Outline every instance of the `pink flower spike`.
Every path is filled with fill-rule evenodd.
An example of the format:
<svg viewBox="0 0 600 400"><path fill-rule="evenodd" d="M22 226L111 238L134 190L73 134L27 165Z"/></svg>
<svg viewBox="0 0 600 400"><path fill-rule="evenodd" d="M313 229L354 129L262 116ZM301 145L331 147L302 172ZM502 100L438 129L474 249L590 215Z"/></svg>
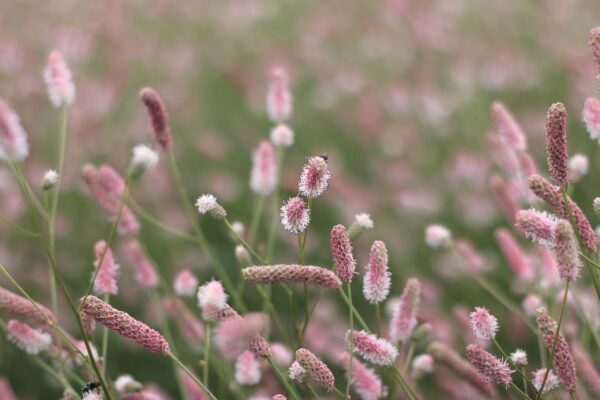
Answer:
<svg viewBox="0 0 600 400"><path fill-rule="evenodd" d="M582 263L579 257L577 241L571 225L567 220L561 220L557 223L556 230L556 258L558 269L561 279L569 281L574 281L579 277L582 266Z"/></svg>
<svg viewBox="0 0 600 400"><path fill-rule="evenodd" d="M278 123L286 121L290 117L292 110L292 98L289 87L288 76L286 72L283 68L274 68L270 75L266 102L267 100L267 109L269 117L272 122Z"/></svg>
<svg viewBox="0 0 600 400"><path fill-rule="evenodd" d="M330 391L333 389L335 380L333 374L326 364L321 361L317 356L308 350L303 348L301 348L296 351L296 360L299 364L306 372L308 376L320 386Z"/></svg>
<svg viewBox="0 0 600 400"><path fill-rule="evenodd" d="M0 310L3 310L11 314L27 319L37 325L43 326L48 325L48 321L56 324L57 320L53 313L49 309L42 305L37 303L35 305L27 299L10 291L0 287Z"/></svg>
<svg viewBox="0 0 600 400"><path fill-rule="evenodd" d="M225 308L228 296L225 291L221 282L212 280L199 287L197 293L198 303L202 310L203 318L208 319L212 316L217 314L217 313Z"/></svg>
<svg viewBox="0 0 600 400"><path fill-rule="evenodd" d="M148 87L142 89L139 94L140 99L146 107L149 119L152 125L154 137L156 141L165 151L170 151L172 144L172 135L167 113L166 108L162 100L157 92L152 88Z"/></svg>
<svg viewBox="0 0 600 400"><path fill-rule="evenodd" d="M591 139L598 141L600 144L600 100L594 97L588 97L585 101L583 110L582 114L582 118L586 126L587 131Z"/></svg>
<svg viewBox="0 0 600 400"><path fill-rule="evenodd" d="M133 266L136 272L135 279L138 284L145 288L153 288L158 286L159 280L154 267L150 261L146 256L137 239L130 239L123 244L122 250Z"/></svg>
<svg viewBox="0 0 600 400"><path fill-rule="evenodd" d="M407 280L403 290L399 303L395 306L390 323L390 329L389 334L392 342L396 342L401 341L406 343L410 338L417 323L417 316L421 290L419 281L413 277Z"/></svg>
<svg viewBox="0 0 600 400"><path fill-rule="evenodd" d="M380 377L371 369L367 367L354 357L352 363L352 374L349 378L356 392L362 400L375 400L383 398L387 395L387 389L383 384ZM344 368L348 371L351 357L348 353L343 353L341 357L341 362Z"/></svg>
<svg viewBox="0 0 600 400"><path fill-rule="evenodd" d="M469 344L466 349L466 354L468 359L474 367L490 381L499 384L509 385L512 381L511 375L513 371L509 367L507 363L497 358L483 349L480 345L474 344Z"/></svg>
<svg viewBox="0 0 600 400"><path fill-rule="evenodd" d="M290 147L294 142L294 132L288 125L284 124L278 124L271 130L270 135L270 139L272 144L277 147L281 148Z"/></svg>
<svg viewBox="0 0 600 400"><path fill-rule="evenodd" d="M495 238L507 262L519 280L528 282L534 279L535 275L535 268L531 263L528 257L524 252L510 231L504 228L500 228L495 231Z"/></svg>
<svg viewBox="0 0 600 400"><path fill-rule="evenodd" d="M582 379L593 396L600 399L600 374L596 368L593 361L588 353L577 343L572 343L572 353L575 363L578 367L579 373Z"/></svg>
<svg viewBox="0 0 600 400"><path fill-rule="evenodd" d="M13 391L11 386L7 379L0 377L0 398L4 400L18 400L16 396Z"/></svg>
<svg viewBox="0 0 600 400"><path fill-rule="evenodd" d="M59 108L63 106L68 106L72 104L75 98L75 87L72 80L71 72L66 63L62 55L59 51L54 50L49 54L46 67L44 71L44 78L47 88L49 98L52 104L55 108Z"/></svg>
<svg viewBox="0 0 600 400"><path fill-rule="evenodd" d="M524 152L527 148L526 137L517 121L503 103L499 102L494 102L491 107L491 113L495 123L499 135L502 140L515 151Z"/></svg>
<svg viewBox="0 0 600 400"><path fill-rule="evenodd" d="M527 237L547 248L553 249L556 244L556 225L559 221L555 216L544 211L540 211L533 209L521 210L516 214L516 219L515 226Z"/></svg>
<svg viewBox="0 0 600 400"><path fill-rule="evenodd" d="M277 184L278 176L276 155L273 147L269 141L265 140L260 142L253 155L253 164L250 177L250 188L256 193L263 196L267 196L273 192Z"/></svg>
<svg viewBox="0 0 600 400"><path fill-rule="evenodd" d="M114 261L112 250L108 246L104 240L96 242L94 249L96 258L94 264L95 267L98 271L94 282L94 292L99 295L114 295L118 293L117 279L119 267Z"/></svg>
<svg viewBox="0 0 600 400"><path fill-rule="evenodd" d="M554 371L550 370L548 373L542 394L548 393L560 387L560 382ZM542 368L532 372L532 383L536 390L540 390L546 374L547 368Z"/></svg>
<svg viewBox="0 0 600 400"><path fill-rule="evenodd" d="M589 34L589 44L597 69L600 74L600 26L595 26L597 27L592 28Z"/></svg>
<svg viewBox="0 0 600 400"><path fill-rule="evenodd" d="M367 270L364 277L363 290L363 294L368 301L373 304L380 303L386 299L389 293L391 285L391 274L388 267L388 256L387 249L384 242L380 241L375 241L371 247L369 263L366 268Z"/></svg>
<svg viewBox="0 0 600 400"><path fill-rule="evenodd" d="M185 400L206 400L209 398L205 393L197 384L191 377L181 370L178 370L178 374L181 381L183 385L183 389L185 393ZM152 398L148 397L144 397L144 399L155 400Z"/></svg>
<svg viewBox="0 0 600 400"><path fill-rule="evenodd" d="M283 264L278 265L260 266L247 267L242 270L242 276L245 281L250 284L268 284L291 283L304 283L334 289L340 288L342 283L338 277L330 270L317 266L291 264L289 265Z"/></svg>
<svg viewBox="0 0 600 400"><path fill-rule="evenodd" d="M331 176L326 158L322 156L313 156L307 161L302 170L299 181L299 193L308 198L316 198L322 195L327 190Z"/></svg>
<svg viewBox="0 0 600 400"><path fill-rule="evenodd" d="M470 322L473 333L477 338L484 340L490 340L494 338L498 330L498 322L495 316L491 315L486 308L480 307L475 307L474 311L469 314Z"/></svg>
<svg viewBox="0 0 600 400"><path fill-rule="evenodd" d="M305 206L304 200L301 198L296 196L289 199L281 208L281 222L286 230L292 233L301 233L306 229L310 222L310 211Z"/></svg>
<svg viewBox="0 0 600 400"><path fill-rule="evenodd" d="M549 109L546 118L546 149L549 171L553 181L557 185L562 187L566 185L568 181L568 167L567 162L568 158L567 151L566 122L566 111L565 106L561 103L553 103Z"/></svg>
<svg viewBox="0 0 600 400"><path fill-rule="evenodd" d="M176 295L186 297L193 297L196 292L196 289L198 285L198 281L192 271L188 269L184 269L177 274L173 283L173 289Z"/></svg>
<svg viewBox="0 0 600 400"><path fill-rule="evenodd" d="M244 351L237 359L235 365L235 378L236 382L242 385L255 385L260 381L261 377L260 365L258 361L253 352L249 351Z"/></svg>
<svg viewBox="0 0 600 400"><path fill-rule="evenodd" d="M14 111L7 103L0 99L0 160L20 162L24 160L27 156L29 152L29 147L26 133L21 124L18 116Z"/></svg>
<svg viewBox="0 0 600 400"><path fill-rule="evenodd" d="M49 349L52 343L52 339L50 334L43 332L39 329L35 329L26 324L16 320L10 320L7 325L8 336L11 341L20 348L29 354L36 355Z"/></svg>
<svg viewBox="0 0 600 400"><path fill-rule="evenodd" d="M398 355L398 351L394 345L388 341L384 339L368 333L366 331L348 330L345 337L346 344L350 345L350 341L352 341L352 347L354 352L359 354L366 360L378 366L389 366L393 364Z"/></svg>
<svg viewBox="0 0 600 400"><path fill-rule="evenodd" d="M238 316L231 316L227 319L221 320L216 326L214 333L214 341L215 345L224 358L231 360L235 359L243 352L248 349L249 343L253 338L267 327L269 322L267 314L255 312L246 314L242 317Z"/></svg>
<svg viewBox="0 0 600 400"><path fill-rule="evenodd" d="M346 229L343 225L339 224L332 228L330 235L330 245L337 274L343 281L351 282L355 271L356 265L352 252L352 246Z"/></svg>

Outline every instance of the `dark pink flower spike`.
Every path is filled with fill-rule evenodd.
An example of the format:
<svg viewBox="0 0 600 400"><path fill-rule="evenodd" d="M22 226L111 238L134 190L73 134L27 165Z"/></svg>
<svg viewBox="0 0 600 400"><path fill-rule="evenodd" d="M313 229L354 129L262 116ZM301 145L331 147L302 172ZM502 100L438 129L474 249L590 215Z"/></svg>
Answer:
<svg viewBox="0 0 600 400"><path fill-rule="evenodd" d="M600 26L595 26L597 27L592 28L589 34L589 45L598 71L600 74Z"/></svg>
<svg viewBox="0 0 600 400"><path fill-rule="evenodd" d="M561 103L553 103L549 109L546 118L546 125L545 129L546 135L546 147L547 159L550 175L554 183L559 186L565 186L568 182L568 161L567 148L566 125L566 111L565 106Z"/></svg>
<svg viewBox="0 0 600 400"><path fill-rule="evenodd" d="M352 245L346 229L343 225L339 224L332 228L330 235L330 245L337 274L343 281L351 282L355 271L356 265L352 252Z"/></svg>
<svg viewBox="0 0 600 400"><path fill-rule="evenodd" d="M479 344L469 344L466 349L466 354L468 359L477 369L481 373L490 381L499 384L509 385L512 381L511 375L513 371L509 367L506 361L502 361L486 351Z"/></svg>
<svg viewBox="0 0 600 400"><path fill-rule="evenodd" d="M303 348L301 348L296 351L296 360L300 365L305 370L309 377L313 379L318 385L327 389L328 390L332 390L334 386L334 376L330 369L314 354L308 350Z"/></svg>
<svg viewBox="0 0 600 400"><path fill-rule="evenodd" d="M152 126L155 139L158 144L166 151L170 150L172 143L172 135L167 113L166 108L158 93L152 88L148 87L142 89L139 94L139 97L146 107Z"/></svg>
<svg viewBox="0 0 600 400"><path fill-rule="evenodd" d="M255 266L242 269L242 277L247 283L254 284L268 284L291 283L305 283L335 289L341 287L341 281L332 271L318 266L302 265L292 264L288 265L280 264L282 265L260 266Z"/></svg>

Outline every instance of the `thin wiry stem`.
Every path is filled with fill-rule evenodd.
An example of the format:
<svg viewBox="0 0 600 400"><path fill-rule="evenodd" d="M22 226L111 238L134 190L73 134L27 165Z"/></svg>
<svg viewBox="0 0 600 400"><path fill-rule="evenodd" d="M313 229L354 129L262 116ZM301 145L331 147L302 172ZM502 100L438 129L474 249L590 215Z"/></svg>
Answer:
<svg viewBox="0 0 600 400"><path fill-rule="evenodd" d="M209 396L210 398L214 400L218 400L212 392L181 362L174 354L170 353L169 356L177 365L178 366L203 390L204 390L205 394Z"/></svg>
<svg viewBox="0 0 600 400"><path fill-rule="evenodd" d="M354 314L353 312L354 308L352 302L352 297L351 282L347 282L347 287L349 302L349 326L350 332L349 339L349 348L350 354L348 366L348 377L346 387L346 391L345 396L348 397L350 392L350 386L352 374L353 366L354 341L353 337L354 327Z"/></svg>

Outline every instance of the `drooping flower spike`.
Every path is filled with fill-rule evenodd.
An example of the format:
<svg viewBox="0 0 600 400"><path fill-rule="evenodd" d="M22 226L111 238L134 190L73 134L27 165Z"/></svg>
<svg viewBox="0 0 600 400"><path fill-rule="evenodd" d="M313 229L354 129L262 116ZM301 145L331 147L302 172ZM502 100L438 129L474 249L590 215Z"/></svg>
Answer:
<svg viewBox="0 0 600 400"><path fill-rule="evenodd" d="M540 211L533 209L528 210L520 210L516 215L515 222L515 226L526 236L544 247L552 249L556 246L556 225L559 221L555 216L544 211Z"/></svg>
<svg viewBox="0 0 600 400"><path fill-rule="evenodd" d="M417 323L417 316L421 290L419 281L414 278L409 278L406 283L399 302L394 308L390 324L390 339L394 342L401 341L405 343L409 340Z"/></svg>
<svg viewBox="0 0 600 400"><path fill-rule="evenodd" d="M496 126L499 135L503 142L515 151L523 152L527 149L526 137L517 121L503 103L499 102L494 102L491 107L491 114Z"/></svg>
<svg viewBox="0 0 600 400"><path fill-rule="evenodd" d="M152 88L148 87L142 89L139 94L140 99L146 107L149 119L152 125L154 137L156 141L165 151L170 151L172 144L172 135L167 113L166 108L162 100L157 92Z"/></svg>
<svg viewBox="0 0 600 400"><path fill-rule="evenodd" d="M291 283L304 283L334 289L341 287L341 281L334 273L327 269L321 267L308 265L300 265L294 264L286 265L259 266L249 267L242 270L242 276L245 281L250 284L268 284Z"/></svg>
<svg viewBox="0 0 600 400"><path fill-rule="evenodd" d="M34 304L27 299L19 295L0 287L0 310L4 310L12 315L24 318L38 325L47 325L49 321L56 324L57 320L53 313L46 307L38 303Z"/></svg>
<svg viewBox="0 0 600 400"><path fill-rule="evenodd" d="M500 360L486 351L479 344L469 344L466 349L466 354L468 359L477 369L481 373L490 381L499 384L507 385L511 383L512 379L511 375L513 371L509 367L505 361Z"/></svg>
<svg viewBox="0 0 600 400"><path fill-rule="evenodd" d="M29 149L27 135L21 124L18 116L15 112L4 100L0 99L0 160L17 162L22 161L29 155Z"/></svg>
<svg viewBox="0 0 600 400"><path fill-rule="evenodd" d="M329 390L333 389L335 380L333 374L326 364L321 361L315 354L304 348L301 348L296 351L296 360L299 364L306 372L307 376L316 382L320 386Z"/></svg>

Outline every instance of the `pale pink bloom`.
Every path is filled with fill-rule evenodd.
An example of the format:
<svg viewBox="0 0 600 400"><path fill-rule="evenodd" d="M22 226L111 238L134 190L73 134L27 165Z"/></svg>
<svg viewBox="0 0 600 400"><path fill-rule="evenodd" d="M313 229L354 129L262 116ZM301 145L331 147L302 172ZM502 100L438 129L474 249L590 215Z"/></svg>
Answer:
<svg viewBox="0 0 600 400"><path fill-rule="evenodd" d="M420 284L418 280L414 278L409 278L406 283L399 302L395 308L390 323L390 327L389 334L390 338L394 343L399 341L408 342L417 323L417 316L420 299Z"/></svg>
<svg viewBox="0 0 600 400"><path fill-rule="evenodd" d="M250 177L250 187L254 192L263 196L266 196L272 193L276 186L278 177L276 154L270 142L266 140L260 142L253 155L253 164Z"/></svg>
<svg viewBox="0 0 600 400"><path fill-rule="evenodd" d="M198 197L195 204L200 215L209 214L214 218L219 220L225 218L227 214L224 208L217 202L217 198L211 194L205 194Z"/></svg>
<svg viewBox="0 0 600 400"><path fill-rule="evenodd" d="M462 259L467 270L471 273L480 273L484 270L485 262L483 258L471 242L464 239L460 239L455 241L454 248L456 252Z"/></svg>
<svg viewBox="0 0 600 400"><path fill-rule="evenodd" d="M292 233L301 233L308 227L310 220L310 210L305 207L305 204L303 199L299 197L291 197L281 208L280 217L281 215L281 222L286 230Z"/></svg>
<svg viewBox="0 0 600 400"><path fill-rule="evenodd" d="M208 400L209 398L193 379L179 368L178 374L183 386L183 390L185 393L185 400Z"/></svg>
<svg viewBox="0 0 600 400"><path fill-rule="evenodd" d="M103 399L102 395L94 391L89 391L85 393L84 393L82 397L82 400L103 400Z"/></svg>
<svg viewBox="0 0 600 400"><path fill-rule="evenodd" d="M375 241L371 247L369 263L366 268L367 270L364 277L363 289L363 293L366 299L372 304L379 303L385 300L389 293L391 285L391 273L389 272L388 261L388 256L387 249L384 242L380 241Z"/></svg>
<svg viewBox="0 0 600 400"><path fill-rule="evenodd" d="M237 359L235 365L235 378L236 382L242 385L255 385L260 381L261 377L260 365L256 357L253 352L249 351L244 351Z"/></svg>
<svg viewBox="0 0 600 400"><path fill-rule="evenodd" d="M502 102L494 102L491 107L491 113L497 128L498 134L505 143L513 149L520 152L525 151L527 147L526 137L521 127L510 112Z"/></svg>
<svg viewBox="0 0 600 400"><path fill-rule="evenodd" d="M330 235L330 247L332 252L334 265L335 265L337 274L343 281L351 282L355 272L356 264L352 252L352 245L346 229L343 225L339 224L332 228Z"/></svg>
<svg viewBox="0 0 600 400"><path fill-rule="evenodd" d="M352 363L352 369L350 378L353 388L362 400L376 400L387 396L387 389L382 383L381 378L371 369L367 367L354 357ZM341 355L341 362L344 368L348 371L350 362L350 356L347 352Z"/></svg>
<svg viewBox="0 0 600 400"><path fill-rule="evenodd" d="M509 222L514 224L515 215L520 208L520 206L517 195L518 194L515 190L514 181L507 181L499 175L493 175L490 180L490 186L491 192L495 200Z"/></svg>
<svg viewBox="0 0 600 400"><path fill-rule="evenodd" d="M271 130L270 135L270 139L273 145L277 147L290 147L294 142L294 132L288 125L284 124L278 124Z"/></svg>
<svg viewBox="0 0 600 400"><path fill-rule="evenodd" d="M517 177L520 172L519 160L514 150L506 144L502 138L499 135L491 134L487 136L488 141L488 145L490 149L491 156L495 164L509 177Z"/></svg>
<svg viewBox="0 0 600 400"><path fill-rule="evenodd" d="M546 149L549 171L553 181L557 185L562 187L567 184L568 180L567 149L566 122L566 111L565 106L561 103L553 103L549 109L546 118Z"/></svg>
<svg viewBox="0 0 600 400"><path fill-rule="evenodd" d="M558 378L554 372L551 369L548 373L542 394L545 394L555 389L559 388L560 382ZM532 372L532 383L536 390L540 390L546 374L547 368L542 368L536 370Z"/></svg>
<svg viewBox="0 0 600 400"><path fill-rule="evenodd" d="M335 382L334 376L330 369L314 354L308 350L303 348L301 348L296 351L296 360L306 372L307 376L320 386L325 388L328 390L332 390Z"/></svg>
<svg viewBox="0 0 600 400"><path fill-rule="evenodd" d="M137 381L130 375L120 375L114 382L114 386L116 391L121 395L123 395L129 392L137 391L142 389L142 385Z"/></svg>
<svg viewBox="0 0 600 400"><path fill-rule="evenodd" d="M600 142L600 100L594 97L588 97L585 101L583 110L582 114L582 118L586 126L587 131L591 139L596 140Z"/></svg>
<svg viewBox="0 0 600 400"><path fill-rule="evenodd" d="M98 270L94 282L94 293L101 295L114 295L118 293L117 278L119 269L119 265L115 263L112 251L104 240L101 240L96 243L94 249L95 253L95 257L94 267Z"/></svg>
<svg viewBox="0 0 600 400"><path fill-rule="evenodd" d="M271 400L287 400L287 397L281 394L277 394L273 396L272 395Z"/></svg>
<svg viewBox="0 0 600 400"><path fill-rule="evenodd" d="M18 116L14 111L7 103L0 99L0 160L18 162L23 160L27 157L29 150L27 135L21 124Z"/></svg>
<svg viewBox="0 0 600 400"><path fill-rule="evenodd" d="M153 288L158 286L159 281L158 276L153 265L148 259L145 254L139 243L135 238L127 241L123 244L122 249L129 261L133 266L136 272L135 279L138 284L145 288Z"/></svg>
<svg viewBox="0 0 600 400"><path fill-rule="evenodd" d="M244 267L248 266L252 264L252 259L250 254L246 248L242 245L237 245L235 248L235 256L240 266Z"/></svg>
<svg viewBox="0 0 600 400"><path fill-rule="evenodd" d="M528 358L527 354L524 350L518 349L511 353L510 355L510 359L511 363L517 366L526 366L528 363Z"/></svg>
<svg viewBox="0 0 600 400"><path fill-rule="evenodd" d="M570 181L575 182L579 181L584 175L586 175L589 169L589 161L587 156L583 154L578 153L570 157L568 161L568 176Z"/></svg>
<svg viewBox="0 0 600 400"><path fill-rule="evenodd" d="M475 307L474 311L469 314L470 322L473 333L477 338L484 340L490 340L495 337L499 327L498 322L495 316L491 315L487 309L482 307Z"/></svg>
<svg viewBox="0 0 600 400"><path fill-rule="evenodd" d="M184 269L179 272L176 276L173 283L173 289L175 293L180 296L189 297L193 297L196 292L196 289L198 285L198 280L195 276L192 271L188 269Z"/></svg>
<svg viewBox="0 0 600 400"><path fill-rule="evenodd" d="M18 400L12 389L10 384L8 380L2 377L0 377L0 398L4 400Z"/></svg>
<svg viewBox="0 0 600 400"><path fill-rule="evenodd" d="M526 315L531 316L529 317L535 316L536 312L536 310L542 306L542 301L540 297L538 295L534 294L527 294L522 303L522 306L524 311Z"/></svg>
<svg viewBox="0 0 600 400"><path fill-rule="evenodd" d="M271 343L271 351L273 359L280 367L287 368L293 361L293 355L290 349L285 345L281 343L273 342L275 343Z"/></svg>
<svg viewBox="0 0 600 400"><path fill-rule="evenodd" d="M267 314L255 312L246 314L242 317L235 317L222 320L217 324L214 333L214 342L218 350L225 358L230 360L238 357L243 351L247 349L251 339L265 329L268 324Z"/></svg>
<svg viewBox="0 0 600 400"><path fill-rule="evenodd" d="M49 334L38 329L35 329L26 324L16 320L10 320L7 325L8 337L13 343L26 352L33 355L38 354L49 349L52 343L52 338Z"/></svg>
<svg viewBox="0 0 600 400"><path fill-rule="evenodd" d="M307 376L307 374L306 370L302 367L298 361L294 361L291 365L288 370L288 374L291 380L295 382L300 384L304 383L305 380Z"/></svg>
<svg viewBox="0 0 600 400"><path fill-rule="evenodd" d="M597 69L600 74L600 26L595 26L597 27L592 28L589 34L589 44Z"/></svg>
<svg viewBox="0 0 600 400"><path fill-rule="evenodd" d="M142 89L139 94L139 97L146 107L149 118L152 125L154 137L156 141L165 151L170 151L172 144L172 135L167 113L166 109L159 95L154 89L148 87Z"/></svg>
<svg viewBox="0 0 600 400"><path fill-rule="evenodd" d="M573 231L571 224L567 221L563 219L558 222L556 226L556 246L555 250L558 269L561 279L569 281L574 281L579 277L582 266L582 262L579 257L577 240Z"/></svg>
<svg viewBox="0 0 600 400"><path fill-rule="evenodd" d="M572 343L572 354L578 369L579 374L589 390L594 397L600 398L600 374L596 368L590 355L577 343Z"/></svg>
<svg viewBox="0 0 600 400"><path fill-rule="evenodd" d="M206 319L224 309L227 303L228 296L223 287L222 282L213 280L204 284L198 288L197 296L199 305L202 310L203 316Z"/></svg>
<svg viewBox="0 0 600 400"><path fill-rule="evenodd" d="M136 179L148 170L154 167L158 164L160 158L157 152L148 146L144 144L140 144L133 147L132 152L132 157L129 165L128 176L133 179Z"/></svg>
<svg viewBox="0 0 600 400"><path fill-rule="evenodd" d="M37 325L47 325L49 321L53 323L57 323L57 320L53 313L49 309L42 305L37 303L34 304L27 299L10 291L0 287L0 310L3 310L9 313L29 320Z"/></svg>
<svg viewBox="0 0 600 400"><path fill-rule="evenodd" d="M179 298L173 297L171 298L167 297L162 299L166 313L174 319L184 337L190 342L194 344L198 343L204 339L204 329L202 324L196 317Z"/></svg>
<svg viewBox="0 0 600 400"><path fill-rule="evenodd" d="M544 211L540 211L533 209L521 210L516 214L516 219L515 226L527 237L547 248L553 249L556 244L556 225L559 221L555 216Z"/></svg>
<svg viewBox="0 0 600 400"><path fill-rule="evenodd" d="M75 87L72 79L71 72L66 63L61 53L55 50L49 54L46 67L44 71L44 78L47 88L49 98L54 107L58 108L72 104L75 98Z"/></svg>
<svg viewBox="0 0 600 400"><path fill-rule="evenodd" d="M287 72L282 68L276 68L271 71L269 82L266 101L267 101L267 109L269 117L273 122L282 122L286 120L290 117L292 110L292 96L290 92Z"/></svg>
<svg viewBox="0 0 600 400"><path fill-rule="evenodd" d="M318 266L293 264L287 265L279 264L281 265L259 266L250 267L242 269L242 276L245 281L250 284L268 284L291 283L304 283L334 289L341 287L341 281L332 271Z"/></svg>
<svg viewBox="0 0 600 400"><path fill-rule="evenodd" d="M434 361L433 357L429 354L420 354L415 357L412 362L412 372L413 376L418 377L424 374L428 374L433 372L434 368Z"/></svg>
<svg viewBox="0 0 600 400"><path fill-rule="evenodd" d="M316 198L322 195L327 190L331 176L328 165L327 159L323 156L312 156L304 166L300 175L299 184L299 193L308 198Z"/></svg>
<svg viewBox="0 0 600 400"><path fill-rule="evenodd" d="M499 384L509 385L512 381L511 375L513 371L509 367L507 363L497 358L483 349L480 345L474 344L469 344L466 349L466 354L468 359L474 367L490 381Z"/></svg>
<svg viewBox="0 0 600 400"><path fill-rule="evenodd" d="M117 310L97 297L89 295L80 299L80 303L82 306L82 313L93 319L122 336L132 340L141 346L153 352L169 355L170 351L169 345L160 333L122 311Z"/></svg>
<svg viewBox="0 0 600 400"><path fill-rule="evenodd" d="M452 236L450 230L444 226L440 224L434 224L428 225L425 229L425 241L427 245L433 248L445 247L449 246L452 242Z"/></svg>
<svg viewBox="0 0 600 400"><path fill-rule="evenodd" d="M353 352L360 354L364 359L376 365L383 366L391 366L398 356L398 351L394 345L388 341L384 339L368 333L366 331L348 330L345 337L346 343L350 346L351 342Z"/></svg>
<svg viewBox="0 0 600 400"><path fill-rule="evenodd" d="M508 229L500 228L495 231L495 238L506 260L518 279L525 281L531 281L535 276L535 268L531 263L527 255L524 253L519 244Z"/></svg>

